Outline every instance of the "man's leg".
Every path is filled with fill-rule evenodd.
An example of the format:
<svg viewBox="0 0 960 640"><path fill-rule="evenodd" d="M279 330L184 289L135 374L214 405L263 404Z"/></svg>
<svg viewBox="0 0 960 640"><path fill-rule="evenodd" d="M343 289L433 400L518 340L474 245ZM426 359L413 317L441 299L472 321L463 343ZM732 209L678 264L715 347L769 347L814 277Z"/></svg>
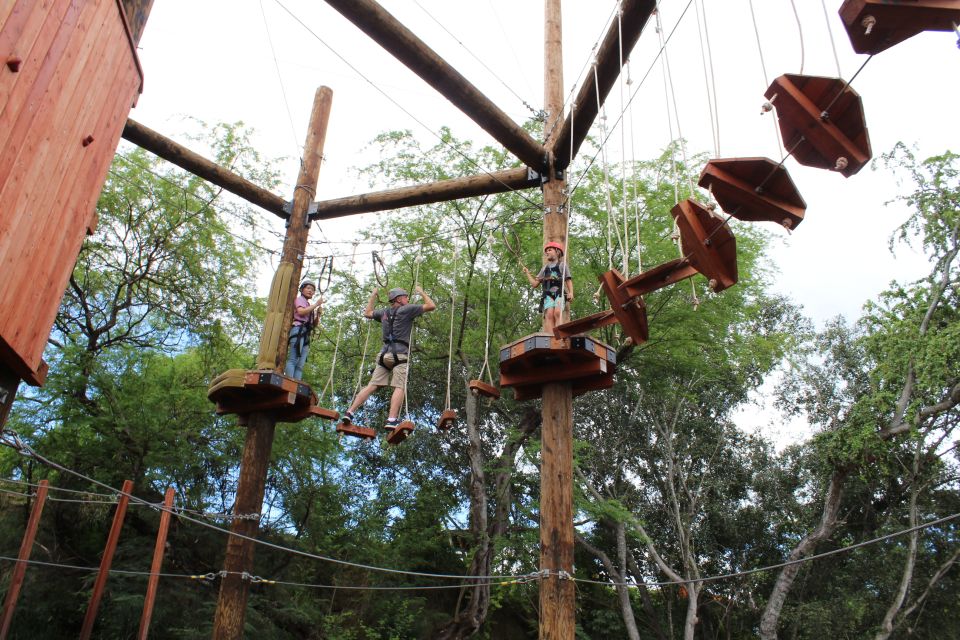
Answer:
<svg viewBox="0 0 960 640"><path fill-rule="evenodd" d="M399 414L404 398L404 389L402 388L395 387L391 396L388 419L391 420L395 420Z"/></svg>
<svg viewBox="0 0 960 640"><path fill-rule="evenodd" d="M380 386L369 384L360 391L355 398L348 411L351 414L366 402L370 395L371 395L380 388Z"/></svg>

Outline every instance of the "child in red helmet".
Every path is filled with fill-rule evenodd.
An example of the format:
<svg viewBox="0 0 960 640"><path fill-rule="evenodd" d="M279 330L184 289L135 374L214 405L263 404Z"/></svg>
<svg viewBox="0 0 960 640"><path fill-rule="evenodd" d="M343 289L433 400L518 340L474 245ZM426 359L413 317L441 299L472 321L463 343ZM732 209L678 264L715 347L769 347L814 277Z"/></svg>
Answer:
<svg viewBox="0 0 960 640"><path fill-rule="evenodd" d="M556 325L560 323L564 304L564 298L567 302L574 300L572 278L566 264L561 261L564 252L562 244L555 242L548 242L544 247L544 253L547 261L535 278L526 266L522 267L532 287L542 286L541 310L544 314L544 331L552 334Z"/></svg>

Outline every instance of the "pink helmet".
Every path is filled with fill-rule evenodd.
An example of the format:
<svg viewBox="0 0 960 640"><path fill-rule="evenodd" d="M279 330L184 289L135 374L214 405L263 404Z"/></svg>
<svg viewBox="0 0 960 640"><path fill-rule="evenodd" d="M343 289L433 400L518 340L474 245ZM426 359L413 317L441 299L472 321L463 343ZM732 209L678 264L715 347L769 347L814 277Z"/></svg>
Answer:
<svg viewBox="0 0 960 640"><path fill-rule="evenodd" d="M548 248L553 248L559 251L562 256L564 253L564 248L560 243L556 242L549 242L544 245L544 252Z"/></svg>

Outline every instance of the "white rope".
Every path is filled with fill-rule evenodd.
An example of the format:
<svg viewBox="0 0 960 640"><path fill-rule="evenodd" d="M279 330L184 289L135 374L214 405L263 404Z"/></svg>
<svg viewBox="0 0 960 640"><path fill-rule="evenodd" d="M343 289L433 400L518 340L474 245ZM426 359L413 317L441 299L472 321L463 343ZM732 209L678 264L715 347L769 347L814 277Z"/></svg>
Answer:
<svg viewBox="0 0 960 640"><path fill-rule="evenodd" d="M805 47L801 21L794 0L790 0L791 5L797 24L799 39L801 56L799 73L802 75L804 70L805 60Z"/></svg>
<svg viewBox="0 0 960 640"><path fill-rule="evenodd" d="M490 321L491 299L491 289L493 268L495 264L494 260L493 249L494 240L492 234L488 239L488 255L490 262L488 266L487 274L486 317L485 336L484 359L483 365L477 379L482 381L485 371L492 386L493 385L492 372L488 359L490 339Z"/></svg>
<svg viewBox="0 0 960 640"><path fill-rule="evenodd" d="M339 350L339 345L341 340L344 317L342 314L338 322L337 334L334 353L332 359L329 377L320 395L321 401L326 397L326 393L329 387L331 394L331 400L333 397L333 383ZM353 254L351 258L349 273L349 281L353 283L355 272L356 256L358 247L358 243L354 241L353 248Z"/></svg>
<svg viewBox="0 0 960 640"><path fill-rule="evenodd" d="M448 365L446 395L446 408L448 411L451 407L451 391L452 369L453 344L454 322L456 306L456 297L457 291L456 280L457 266L459 255L459 245L455 243L453 255L453 269L452 282L450 323L448 353Z"/></svg>
<svg viewBox="0 0 960 640"><path fill-rule="evenodd" d="M757 24L755 12L753 4L753 0L748 0L750 10L759 54L764 85L767 88L770 84L761 43L759 29ZM771 120L772 122L777 142L781 157L784 157L784 150L780 135L779 127L775 118Z"/></svg>
<svg viewBox="0 0 960 640"><path fill-rule="evenodd" d="M698 34L707 100L711 131L715 157L720 157L719 144L719 137L717 131L717 123L719 116L717 109L716 91L715 78L708 74L707 61L707 52L704 45L704 39L703 32L705 28L706 16L703 17L703 23L701 23L701 11L700 4L695 1L694 3L697 21ZM711 79L715 80L711 90ZM711 74L712 72L712 57L711 59Z"/></svg>
<svg viewBox="0 0 960 640"><path fill-rule="evenodd" d="M834 38L831 27L830 17L824 0L821 0L824 16L831 45L832 52L836 63L838 77L842 77L841 67Z"/></svg>
<svg viewBox="0 0 960 640"><path fill-rule="evenodd" d="M660 13L658 10L657 17L658 31L663 49L663 56L669 88L670 101L672 100L674 115L676 119L678 137L686 175L690 196L694 197L695 189L690 174L685 142L683 137L677 99L672 76L672 72L666 43L663 39L662 26L660 22Z"/></svg>
<svg viewBox="0 0 960 640"><path fill-rule="evenodd" d="M600 124L602 136L601 149L601 161L604 184L605 203L607 215L608 267L613 269L613 248L612 233L615 228L617 236L617 241L622 253L624 250L624 245L613 209L611 190L609 180L609 173L606 142L607 137L606 120L607 119L605 105L602 105L599 93L599 84L597 80L597 74L596 63L594 69L597 108L600 115Z"/></svg>
<svg viewBox="0 0 960 640"><path fill-rule="evenodd" d="M629 262L630 250L629 243L630 239L628 215L627 182L625 168L625 162L621 158L621 206L623 221L624 246L622 250L623 274L625 278L629 278L630 272ZM622 70L625 65L623 50L622 21L622 6L617 14L618 24L619 63ZM619 85L621 110L625 109L624 83L626 79L621 73ZM621 134L621 150L622 158L626 153L626 125L619 126Z"/></svg>
<svg viewBox="0 0 960 640"><path fill-rule="evenodd" d="M410 339L408 347L406 383L404 385L404 411L406 420L410 421L409 405L408 398L408 390L411 376L412 362L416 324L414 321L411 325ZM414 262L414 291L419 284L419 279L420 267L422 260L422 253L423 243L421 239Z"/></svg>

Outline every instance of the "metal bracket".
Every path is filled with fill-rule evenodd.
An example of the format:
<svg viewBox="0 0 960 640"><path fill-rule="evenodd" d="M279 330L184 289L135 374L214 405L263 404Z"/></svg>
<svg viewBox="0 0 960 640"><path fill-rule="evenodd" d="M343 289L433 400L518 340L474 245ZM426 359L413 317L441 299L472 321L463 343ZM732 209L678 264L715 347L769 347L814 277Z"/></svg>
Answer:
<svg viewBox="0 0 960 640"><path fill-rule="evenodd" d="M527 167L527 178L528 182L538 182L543 183L543 179L540 173L530 167Z"/></svg>
<svg viewBox="0 0 960 640"><path fill-rule="evenodd" d="M307 214L304 225L308 228L310 227L312 221L315 220L318 215L319 209L319 202L314 201L309 204ZM290 219L292 215L293 202L292 200L287 202L283 205L282 209L285 214L285 227L289 228L290 224Z"/></svg>

